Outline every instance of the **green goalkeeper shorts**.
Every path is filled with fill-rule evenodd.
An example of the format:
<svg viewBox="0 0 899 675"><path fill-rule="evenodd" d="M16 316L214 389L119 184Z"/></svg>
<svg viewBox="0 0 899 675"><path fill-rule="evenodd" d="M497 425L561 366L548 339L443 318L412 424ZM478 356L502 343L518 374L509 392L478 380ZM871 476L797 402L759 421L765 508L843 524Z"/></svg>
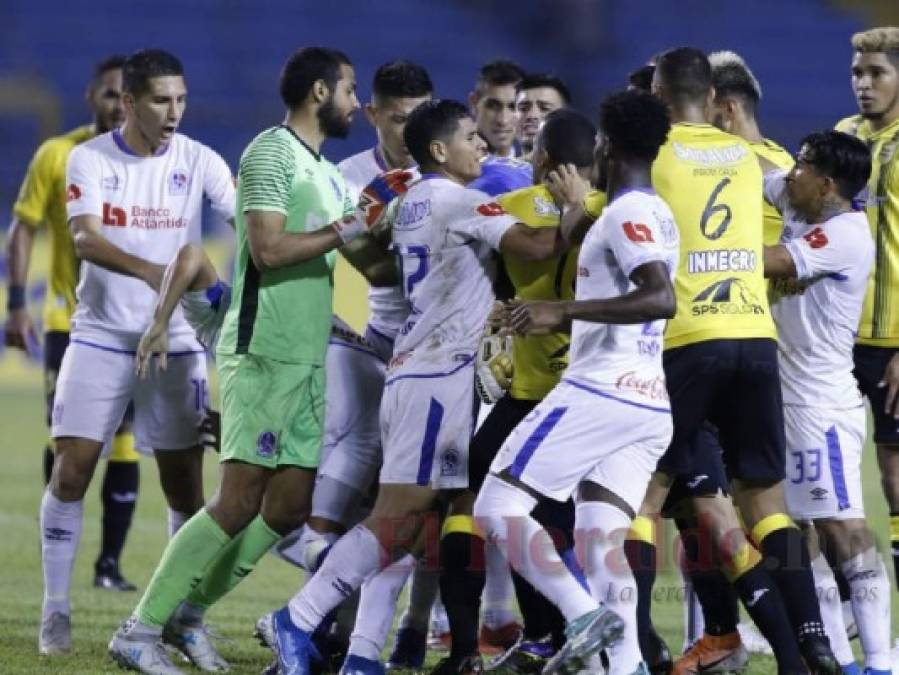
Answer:
<svg viewBox="0 0 899 675"><path fill-rule="evenodd" d="M221 461L239 461L273 469L284 464L313 469L318 466L323 433L325 380L324 370L321 366L287 363L252 354L230 355L219 354L217 358L222 405L221 416Z"/></svg>

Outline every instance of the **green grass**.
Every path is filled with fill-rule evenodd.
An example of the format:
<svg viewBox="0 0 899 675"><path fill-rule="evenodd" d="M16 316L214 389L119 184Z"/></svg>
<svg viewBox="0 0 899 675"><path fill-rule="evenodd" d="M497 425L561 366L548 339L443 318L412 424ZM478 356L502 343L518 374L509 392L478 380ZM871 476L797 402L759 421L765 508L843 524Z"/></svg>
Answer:
<svg viewBox="0 0 899 675"><path fill-rule="evenodd" d="M106 659L105 646L116 625L131 612L139 595L113 593L92 589L92 564L98 548L99 510L98 481L94 482L86 499L85 525L73 581L73 635L76 653L66 658L47 659L37 656L36 641L42 590L37 521L38 508L42 488L40 451L44 438L42 394L35 383L34 387L0 385L0 422L3 464L0 504L0 673L58 673L67 675L120 672ZM211 612L210 621L233 642L222 644L222 653L233 665L235 673L257 673L269 663L269 656L250 636L257 616L281 605L297 588L302 578L294 568L268 555L249 578ZM135 520L122 562L125 573L141 587L145 587L166 542L166 514L153 460L142 461L141 491ZM682 609L675 590L680 586L679 574L669 568L660 575L656 589L672 599L654 605L655 623L672 648L679 649L681 642ZM871 526L885 543L888 524L870 449L865 453L866 500ZM773 658L754 657L748 673L758 675L774 672ZM206 493L210 495L218 479L214 461L206 462Z"/></svg>

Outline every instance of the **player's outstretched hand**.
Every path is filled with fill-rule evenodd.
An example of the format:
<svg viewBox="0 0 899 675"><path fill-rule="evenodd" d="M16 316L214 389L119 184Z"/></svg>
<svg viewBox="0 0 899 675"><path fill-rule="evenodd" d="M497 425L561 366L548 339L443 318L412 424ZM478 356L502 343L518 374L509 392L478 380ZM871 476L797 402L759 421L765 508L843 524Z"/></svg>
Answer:
<svg viewBox="0 0 899 675"><path fill-rule="evenodd" d="M413 174L407 170L396 169L381 174L372 180L361 192L353 216L349 216L333 223L333 227L345 244L367 232L376 229L380 223L390 202L398 196L405 193Z"/></svg>
<svg viewBox="0 0 899 675"><path fill-rule="evenodd" d="M521 303L513 307L511 311L511 327L518 334L536 335L547 334L564 328L566 323L564 311L564 304L559 302L535 301Z"/></svg>
<svg viewBox="0 0 899 675"><path fill-rule="evenodd" d="M140 340L135 357L135 364L137 375L142 379L146 379L149 373L150 365L153 356L158 356L157 367L159 371L165 371L167 367L168 335L168 326L153 322L147 329Z"/></svg>
<svg viewBox="0 0 899 675"><path fill-rule="evenodd" d="M4 333L4 342L7 347L22 349L22 350L28 352L30 347L38 345L39 341L38 335L30 316L25 308L10 310L5 324Z"/></svg>
<svg viewBox="0 0 899 675"><path fill-rule="evenodd" d="M585 196L591 189L589 182L580 175L573 164L564 164L548 174L545 180L545 184L557 204L561 208L569 207L581 204Z"/></svg>
<svg viewBox="0 0 899 675"><path fill-rule="evenodd" d="M897 393L899 393L899 354L895 354L890 360L884 372L883 378L878 385L881 388L887 388L885 406L885 413L899 420L899 400L897 400Z"/></svg>

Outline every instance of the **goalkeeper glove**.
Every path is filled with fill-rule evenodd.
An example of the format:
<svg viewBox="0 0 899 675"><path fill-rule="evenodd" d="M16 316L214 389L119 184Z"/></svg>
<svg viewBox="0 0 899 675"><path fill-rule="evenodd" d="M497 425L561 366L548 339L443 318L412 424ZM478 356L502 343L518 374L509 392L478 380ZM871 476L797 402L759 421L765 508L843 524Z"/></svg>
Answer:
<svg viewBox="0 0 899 675"><path fill-rule="evenodd" d="M384 214L386 208L393 199L407 191L408 187L407 183L413 177L411 172L397 169L383 173L375 178L361 191L355 212L331 224L343 242L347 243L373 229L378 225Z"/></svg>
<svg viewBox="0 0 899 675"><path fill-rule="evenodd" d="M478 395L484 403L493 404L503 397L511 385L513 374L512 345L512 335L500 335L496 329L488 325L480 341L477 358L475 382Z"/></svg>

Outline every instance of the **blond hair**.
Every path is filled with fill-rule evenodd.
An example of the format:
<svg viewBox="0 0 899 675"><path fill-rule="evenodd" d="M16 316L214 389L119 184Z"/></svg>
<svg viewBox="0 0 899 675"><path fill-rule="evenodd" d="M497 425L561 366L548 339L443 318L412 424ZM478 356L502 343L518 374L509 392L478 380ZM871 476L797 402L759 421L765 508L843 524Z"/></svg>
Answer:
<svg viewBox="0 0 899 675"><path fill-rule="evenodd" d="M899 27L890 27L879 27L854 34L851 39L851 44L855 51L864 53L879 52L899 52Z"/></svg>
<svg viewBox="0 0 899 675"><path fill-rule="evenodd" d="M718 95L726 96L734 94L741 94L756 102L762 98L762 90L759 82L741 56L732 51L723 50L711 53L708 58L712 71L712 83Z"/></svg>

